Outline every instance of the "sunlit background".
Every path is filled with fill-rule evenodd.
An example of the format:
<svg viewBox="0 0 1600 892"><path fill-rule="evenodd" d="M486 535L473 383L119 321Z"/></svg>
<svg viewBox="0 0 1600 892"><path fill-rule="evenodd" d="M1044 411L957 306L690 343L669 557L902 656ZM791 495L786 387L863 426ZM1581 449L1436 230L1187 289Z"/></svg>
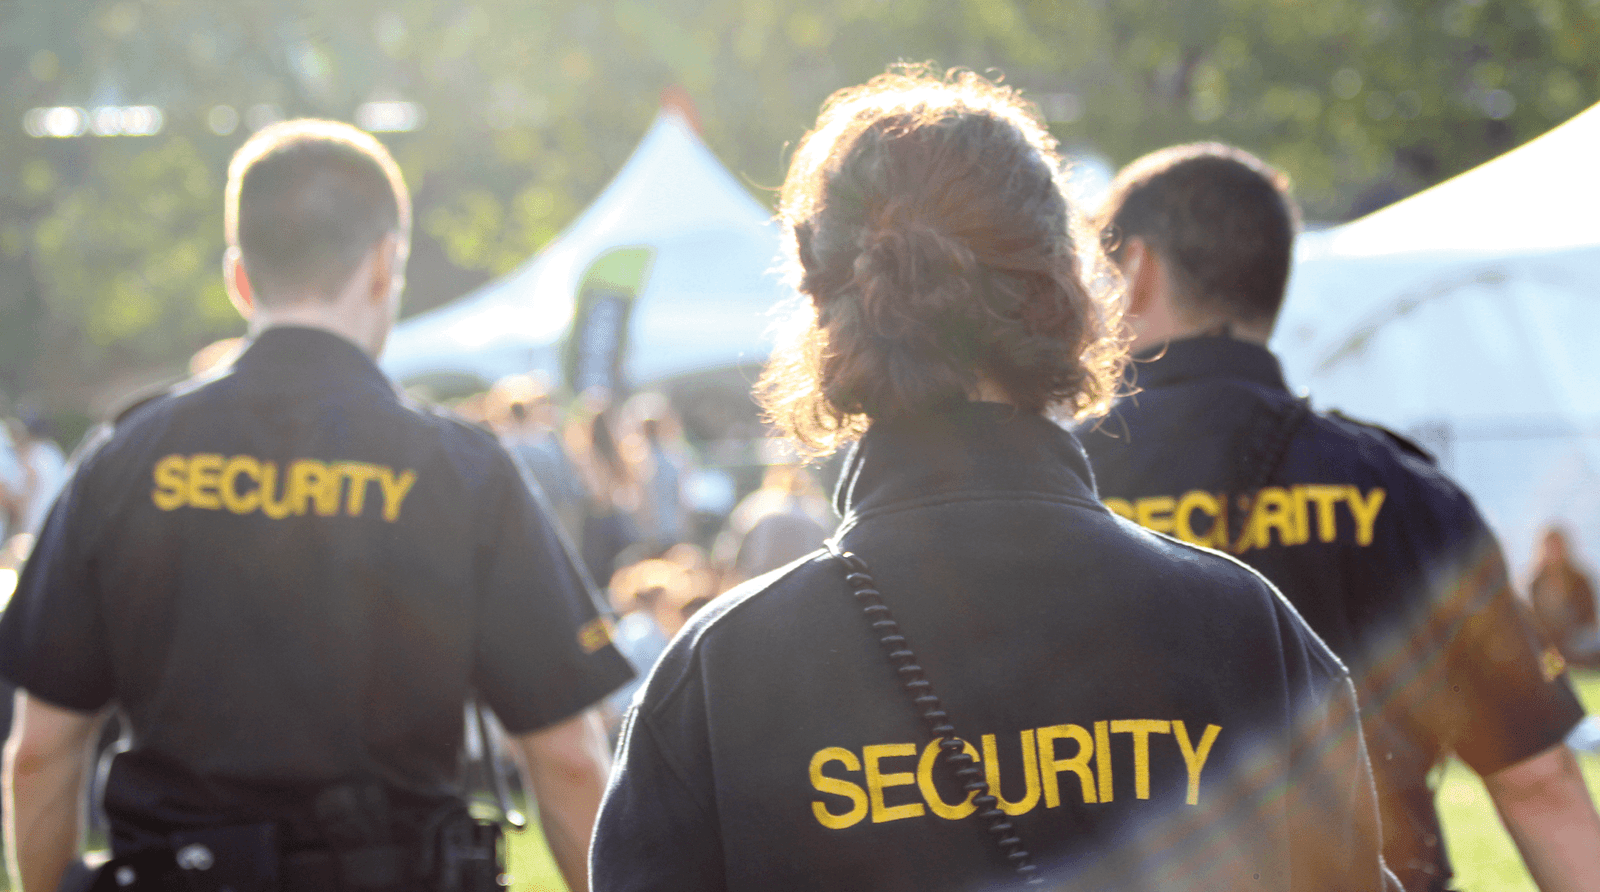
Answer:
<svg viewBox="0 0 1600 892"><path fill-rule="evenodd" d="M1431 188L1545 134L1600 100L1600 4L1590 0L842 0L304 0L8 0L0 5L0 413L47 417L64 446L131 394L182 375L199 348L243 331L221 288L222 190L228 157L255 129L293 116L337 117L379 135L401 162L418 208L404 314L385 368L438 397L460 396L507 372L539 369L560 381L581 308L578 293L614 249L643 246L650 251L627 342L625 386L667 391L710 465L745 460L717 444L753 415L747 386L764 353L769 307L782 296L768 214L791 148L828 94L906 59L1000 75L1032 97L1073 160L1074 194L1087 209L1118 164L1181 140L1218 139L1249 148L1289 174L1311 228L1278 345L1297 386L1422 438L1479 498L1521 573L1539 524L1564 519L1594 560L1600 549L1600 377L1582 359L1600 322L1592 282L1600 280L1600 229L1577 220L1600 201L1592 157L1600 119L1554 149L1554 139L1431 193ZM1451 787L1446 808L1494 824L1465 787ZM1476 377L1509 383L1506 367L1528 373L1490 400ZM14 570L0 570L0 596L15 587Z"/></svg>
<svg viewBox="0 0 1600 892"><path fill-rule="evenodd" d="M443 303L519 265L571 221L613 176L652 122L665 89L681 88L711 151L764 203L783 175L785 153L831 90L866 78L899 58L998 72L1033 95L1065 145L1117 164L1168 142L1215 136L1248 147L1289 171L1310 219L1338 222L1458 173L1552 127L1600 97L1600 8L1580 0L1377 0L1233 0L1227 3L856 0L799 3L762 0L575 2L556 0L265 2L261 0L11 0L0 11L0 388L78 426L129 388L177 370L201 344L241 329L221 294L220 189L227 157L250 132L274 120L307 114L340 118L379 133L398 155L418 200L418 230L406 309L414 313Z"/></svg>

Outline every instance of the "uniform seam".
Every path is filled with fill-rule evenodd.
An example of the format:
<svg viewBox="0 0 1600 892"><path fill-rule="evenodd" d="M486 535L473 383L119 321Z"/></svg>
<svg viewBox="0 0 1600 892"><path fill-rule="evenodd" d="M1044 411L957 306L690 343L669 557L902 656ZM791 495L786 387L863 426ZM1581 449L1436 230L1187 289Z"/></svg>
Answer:
<svg viewBox="0 0 1600 892"><path fill-rule="evenodd" d="M714 616L710 616L701 624L689 632L689 638L686 644L685 665L671 682L661 693L656 706L646 714L646 718L665 706L667 702L679 696L698 666L704 640L729 616L760 596L776 590L778 581L788 578L803 567L818 559L824 553L820 550L795 561L780 575L765 580L763 584L750 591L736 594L737 588L715 599L713 605L725 599L729 602L721 606Z"/></svg>
<svg viewBox="0 0 1600 892"><path fill-rule="evenodd" d="M715 810L704 801L690 781L687 771L680 762L663 743L663 737L651 715L642 713L638 717L651 739L651 745L678 785L685 792L705 819L713 821L716 819Z"/></svg>

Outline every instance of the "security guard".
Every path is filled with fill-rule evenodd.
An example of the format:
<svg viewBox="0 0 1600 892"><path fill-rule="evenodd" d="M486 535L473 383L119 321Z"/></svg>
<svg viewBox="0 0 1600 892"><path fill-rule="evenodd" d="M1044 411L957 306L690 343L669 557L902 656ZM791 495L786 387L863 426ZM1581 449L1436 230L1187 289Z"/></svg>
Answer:
<svg viewBox="0 0 1600 892"><path fill-rule="evenodd" d="M1446 889L1451 875L1428 777L1452 751L1480 774L1541 889L1600 889L1600 822L1563 737L1583 715L1558 661L1543 657L1508 584L1499 548L1467 496L1418 448L1395 434L1333 414L1314 413L1288 392L1276 358L1265 347L1284 294L1296 213L1279 174L1240 150L1211 144L1175 147L1136 161L1117 177L1103 217L1102 237L1125 278L1136 352L1136 392L1083 434L1101 495L1112 510L1151 529L1236 555L1275 582L1355 675L1381 801L1387 860L1409 892Z"/></svg>
<svg viewBox="0 0 1600 892"><path fill-rule="evenodd" d="M410 203L394 161L374 139L342 123L301 120L264 128L242 147L231 164L227 197L228 291L249 323L252 344L229 368L135 407L88 452L53 510L0 625L0 672L20 686L18 721L6 751L7 841L15 888L54 891L74 850L87 749L106 710L118 709L129 732L103 786L113 854L106 887L260 890L463 889L491 887L497 874L493 839L465 813L458 777L465 702L476 696L516 738L557 861L574 890L584 888L586 846L607 768L602 733L588 707L631 675L609 640L589 588L505 453L488 434L403 396L374 364L396 315L408 242Z"/></svg>
<svg viewBox="0 0 1600 892"><path fill-rule="evenodd" d="M1049 888L1377 890L1385 885L1370 778L1345 669L1260 575L1218 555L1142 531L1098 504L1077 441L1043 413L1047 405L1091 405L1114 386L1120 356L1112 307L1082 284L1049 134L1014 93L969 73L948 78L913 69L836 94L797 152L783 191L781 211L798 258L797 278L812 307L795 346L777 355L764 380L767 403L792 433L824 446L867 426L840 481L838 555L819 553L741 585L699 612L659 661L629 717L593 847L594 886L602 892L642 890L980 890L1042 880Z"/></svg>

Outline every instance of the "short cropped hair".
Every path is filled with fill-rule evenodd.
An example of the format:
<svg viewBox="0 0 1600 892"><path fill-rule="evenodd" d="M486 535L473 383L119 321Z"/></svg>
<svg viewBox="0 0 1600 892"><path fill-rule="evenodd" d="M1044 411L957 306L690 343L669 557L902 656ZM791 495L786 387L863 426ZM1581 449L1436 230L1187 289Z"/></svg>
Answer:
<svg viewBox="0 0 1600 892"><path fill-rule="evenodd" d="M814 453L825 453L860 434L874 420L913 415L965 402L982 374L997 383L1020 408L1036 412L1059 406L1078 414L1106 405L1115 391L1125 351L1116 295L1093 293L1085 282L1054 141L1035 112L1015 91L970 72L933 73L927 66L898 66L862 85L834 93L796 151L779 199L790 273L804 301L788 343L777 350L757 389L769 417ZM1084 254L1097 256L1098 244L1090 237Z"/></svg>
<svg viewBox="0 0 1600 892"><path fill-rule="evenodd" d="M1196 310L1215 313L1239 322L1273 322L1281 306L1289 274L1293 239L1300 213L1287 189L1287 177L1246 151L1213 142L1170 147L1137 159L1116 176L1100 220L1102 240L1113 260L1120 263L1127 240L1138 237L1159 253L1177 276L1178 298Z"/></svg>
<svg viewBox="0 0 1600 892"><path fill-rule="evenodd" d="M271 124L253 135L232 157L225 199L225 232L228 244L239 249L246 272L262 302L270 303L279 291L307 291L330 298L347 282L364 256L383 237L393 233L406 243L411 225L411 202L400 172L391 155L374 137L350 125L335 121L304 119Z"/></svg>

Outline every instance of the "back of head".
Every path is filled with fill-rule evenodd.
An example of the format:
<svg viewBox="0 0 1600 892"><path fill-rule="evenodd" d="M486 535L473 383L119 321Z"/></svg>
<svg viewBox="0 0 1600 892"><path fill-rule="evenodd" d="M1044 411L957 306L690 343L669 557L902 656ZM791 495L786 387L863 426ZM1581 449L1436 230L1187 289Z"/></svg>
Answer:
<svg viewBox="0 0 1600 892"><path fill-rule="evenodd" d="M519 427L533 420L544 420L539 417L547 406L549 399L548 387L542 379L532 374L516 374L503 377L495 382L489 390L489 413L492 422L499 426Z"/></svg>
<svg viewBox="0 0 1600 892"><path fill-rule="evenodd" d="M939 77L925 67L901 68L834 95L797 151L782 190L780 216L790 237L791 271L806 302L790 344L778 351L762 380L762 399L770 415L798 440L823 452L860 433L870 420L907 416L966 401L981 377L998 385L1018 407L1032 412L1062 403L1078 411L1096 407L1111 396L1122 353L1113 299L1093 297L1083 281L1053 140L1031 108L1012 90L965 71Z"/></svg>
<svg viewBox="0 0 1600 892"><path fill-rule="evenodd" d="M1181 300L1189 302L1188 309L1246 323L1271 323L1281 306L1289 273L1293 236L1298 223L1298 210L1288 194L1286 177L1245 151L1215 143L1175 146L1142 157L1121 171L1114 180L1101 221L1102 240L1117 260L1126 241L1138 237L1166 259Z"/></svg>
<svg viewBox="0 0 1600 892"><path fill-rule="evenodd" d="M635 431L649 443L658 444L664 440L673 438L678 432L676 414L667 396L657 391L641 391L630 396L619 410L624 422L624 430Z"/></svg>
<svg viewBox="0 0 1600 892"><path fill-rule="evenodd" d="M384 147L367 133L339 121L297 120L270 125L255 134L236 152L230 164L224 211L227 243L238 250L259 301L271 305L280 294L336 295L374 245L386 235L395 234L403 245L408 241L411 219L410 199L396 163Z"/></svg>
<svg viewBox="0 0 1600 892"><path fill-rule="evenodd" d="M1535 563L1540 566L1557 566L1570 561L1570 551L1566 532L1560 526L1550 526L1545 528L1536 557Z"/></svg>

